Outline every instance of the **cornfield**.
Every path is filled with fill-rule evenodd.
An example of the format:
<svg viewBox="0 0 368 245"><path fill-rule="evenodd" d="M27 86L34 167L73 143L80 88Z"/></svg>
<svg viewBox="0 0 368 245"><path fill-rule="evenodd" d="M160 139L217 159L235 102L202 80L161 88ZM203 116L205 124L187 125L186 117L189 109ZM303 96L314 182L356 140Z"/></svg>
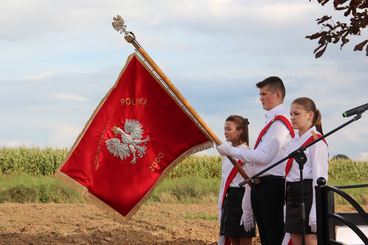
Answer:
<svg viewBox="0 0 368 245"><path fill-rule="evenodd" d="M27 174L33 176L43 176L52 175L61 163L63 162L67 155L67 149L43 148L39 148L35 147L31 148L23 147L18 147L16 148L0 148L0 174L4 174L7 175L12 174L16 175L21 174ZM174 178L192 176L207 178L219 178L221 170L221 158L217 156L196 156L195 155L187 158L179 164L169 173L168 178ZM330 181L335 182L342 183L346 181L350 183L359 182L359 183L368 181L368 162L360 161L355 161L343 159L330 160L329 173L329 177Z"/></svg>
<svg viewBox="0 0 368 245"><path fill-rule="evenodd" d="M56 170L63 162L67 155L67 149L16 147L18 148L0 148L0 190L0 202L46 202L50 201L57 202L77 202L83 199L78 194L69 189L56 179L51 177ZM197 203L216 202L221 171L221 157L215 156L193 156L188 157L170 171L168 175L155 189L149 200L164 202L180 202ZM345 160L347 159L336 159L330 161L329 174L329 185L339 185L363 183L368 183L368 162ZM347 191L360 203L367 204L368 200L367 195L368 190L366 188ZM339 197L336 198L337 203L346 203Z"/></svg>
<svg viewBox="0 0 368 245"><path fill-rule="evenodd" d="M65 158L67 154L67 149L41 148L34 147L30 148L24 147L19 147L15 148L0 148L0 173L8 175L10 174L17 175L22 174L26 174L34 176L43 176L52 175Z"/></svg>

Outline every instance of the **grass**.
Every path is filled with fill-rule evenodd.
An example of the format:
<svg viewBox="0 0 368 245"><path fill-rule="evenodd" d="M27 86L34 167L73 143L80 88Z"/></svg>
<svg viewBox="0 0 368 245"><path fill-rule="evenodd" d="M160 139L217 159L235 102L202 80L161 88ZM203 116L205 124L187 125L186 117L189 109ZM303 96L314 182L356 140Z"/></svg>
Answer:
<svg viewBox="0 0 368 245"><path fill-rule="evenodd" d="M67 186L59 180L51 176L38 176L38 177L26 175L0 175L0 202L37 203L53 202L58 203L74 203L85 202L84 198L75 191ZM215 178L206 178L195 176L188 176L190 177L166 178L160 184L156 186L148 201L151 202L174 203L184 203L213 204L217 202L218 193L219 179ZM360 205L368 205L368 188L353 189L344 190L356 200ZM356 182L333 181L328 184L333 185L343 185L356 184ZM336 194L335 199L336 204L341 204L345 205L348 203Z"/></svg>
<svg viewBox="0 0 368 245"><path fill-rule="evenodd" d="M364 188L359 188L343 189L341 190L345 192L349 195L354 198L354 200L358 202L361 205L368 205L368 187ZM360 184L368 184L368 180L364 181L354 181L332 180L327 184L334 186L335 186L355 185ZM344 198L337 194L334 194L335 203L338 204L347 205L348 203Z"/></svg>
<svg viewBox="0 0 368 245"><path fill-rule="evenodd" d="M206 178L195 176L186 176L188 177L168 178L162 181L155 189L150 197L150 201L162 202L169 203L213 203L217 201L219 181L217 178Z"/></svg>
<svg viewBox="0 0 368 245"><path fill-rule="evenodd" d="M0 175L0 202L8 202L31 203L44 203L48 202L63 203L75 203L84 201L82 197L78 193L66 186L58 180L50 176L40 176L38 177L26 175Z"/></svg>
<svg viewBox="0 0 368 245"><path fill-rule="evenodd" d="M185 219L192 220L202 220L213 221L218 220L218 217L215 215L211 215L207 213L203 212L187 212L189 213L185 213L181 216Z"/></svg>

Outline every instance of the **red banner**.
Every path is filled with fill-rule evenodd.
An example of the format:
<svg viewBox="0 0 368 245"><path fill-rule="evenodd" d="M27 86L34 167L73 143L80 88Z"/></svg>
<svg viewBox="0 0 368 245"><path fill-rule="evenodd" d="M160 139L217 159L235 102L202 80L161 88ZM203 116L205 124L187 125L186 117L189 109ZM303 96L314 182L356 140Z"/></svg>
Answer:
<svg viewBox="0 0 368 245"><path fill-rule="evenodd" d="M197 151L210 147L212 143L208 137L197 126L193 121L171 96L136 55L131 55L128 60L116 83L100 104L91 118L69 154L60 171L88 189L90 193L124 216L129 216L149 194L160 178L186 156Z"/></svg>

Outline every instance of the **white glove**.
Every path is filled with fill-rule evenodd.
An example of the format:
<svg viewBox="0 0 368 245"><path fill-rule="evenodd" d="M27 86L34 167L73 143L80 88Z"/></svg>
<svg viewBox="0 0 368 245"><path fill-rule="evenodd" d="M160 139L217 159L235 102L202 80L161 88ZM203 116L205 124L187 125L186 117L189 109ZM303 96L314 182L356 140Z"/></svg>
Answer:
<svg viewBox="0 0 368 245"><path fill-rule="evenodd" d="M253 212L251 204L251 196L250 198L251 193L251 189L249 185L246 185L245 187L245 191L242 200L242 206L243 214L240 220L240 225L243 225L245 230L246 231L250 231L254 226Z"/></svg>
<svg viewBox="0 0 368 245"><path fill-rule="evenodd" d="M288 245L291 240L291 236L290 233L285 233L284 238L281 245Z"/></svg>
<svg viewBox="0 0 368 245"><path fill-rule="evenodd" d="M243 213L243 214L240 220L240 225L243 225L246 232L250 231L253 227L254 229L254 225L253 214Z"/></svg>
<svg viewBox="0 0 368 245"><path fill-rule="evenodd" d="M311 227L311 231L314 233L318 232L317 231L317 223L318 222L309 220L309 226Z"/></svg>
<svg viewBox="0 0 368 245"><path fill-rule="evenodd" d="M317 222L316 217L311 217L311 215L309 215L309 226L311 227L311 231L314 233L318 232L317 231Z"/></svg>
<svg viewBox="0 0 368 245"><path fill-rule="evenodd" d="M219 236L218 243L218 245L225 245L226 241L226 239L224 235L220 235L222 236Z"/></svg>
<svg viewBox="0 0 368 245"><path fill-rule="evenodd" d="M231 146L226 143L221 143L221 144L216 146L216 148L220 155L226 156L224 155L229 155L231 150Z"/></svg>
<svg viewBox="0 0 368 245"><path fill-rule="evenodd" d="M220 154L224 156L230 156L235 158L238 159L243 162L247 161L246 157L245 159L247 153L245 152L248 150L240 147L233 147L226 143L221 143L221 144L216 146L217 149Z"/></svg>
<svg viewBox="0 0 368 245"><path fill-rule="evenodd" d="M317 231L317 226L316 213L316 209L315 202L313 202L311 208L309 216L309 226L311 227L311 231L314 233L318 232Z"/></svg>

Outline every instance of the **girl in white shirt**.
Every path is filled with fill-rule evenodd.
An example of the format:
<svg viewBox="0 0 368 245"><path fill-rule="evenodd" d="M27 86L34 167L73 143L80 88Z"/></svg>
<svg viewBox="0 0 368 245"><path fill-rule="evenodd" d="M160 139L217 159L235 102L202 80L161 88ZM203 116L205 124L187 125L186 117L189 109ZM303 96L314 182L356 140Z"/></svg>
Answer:
<svg viewBox="0 0 368 245"><path fill-rule="evenodd" d="M285 231L291 234L293 245L297 245L302 244L302 230L304 225L305 233L305 240L307 245L312 245L317 244L317 238L315 234L317 229L315 199L315 191L313 187L317 185L316 181L320 177L327 179L328 173L328 150L327 143L323 140L307 148L304 152L307 158L307 162L303 165L303 198L305 206L305 223L302 225L301 202L301 186L299 165L295 160L291 159L288 161L290 165L289 172L287 166L286 187L286 218ZM294 129L298 130L295 136L290 142L287 147L287 154L303 146L322 136L321 116L320 112L316 107L314 102L309 98L305 97L301 97L292 102L290 111L292 124Z"/></svg>
<svg viewBox="0 0 368 245"><path fill-rule="evenodd" d="M253 214L250 202L250 188L247 184L245 187L239 187L239 184L244 180L234 167L227 157L223 157L222 164L222 174L219 193L219 199L218 203L220 224L220 237L230 239L232 245L252 245L252 239L255 235L253 216ZM230 142L232 146L247 149L248 147L248 120L238 115L231 115L225 120L224 132L226 140ZM220 238L219 244L222 243ZM246 171L244 163L243 167Z"/></svg>

